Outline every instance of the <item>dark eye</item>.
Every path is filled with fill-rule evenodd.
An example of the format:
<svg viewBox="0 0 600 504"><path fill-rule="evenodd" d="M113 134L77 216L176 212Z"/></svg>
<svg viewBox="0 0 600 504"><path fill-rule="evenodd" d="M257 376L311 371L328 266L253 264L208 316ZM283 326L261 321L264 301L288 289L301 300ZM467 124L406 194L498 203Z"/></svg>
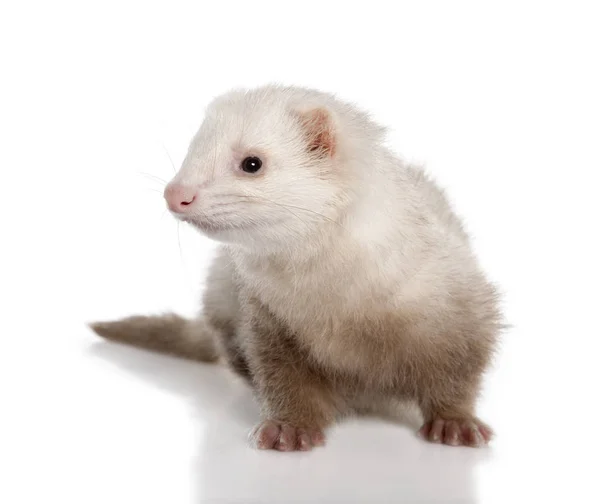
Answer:
<svg viewBox="0 0 600 504"><path fill-rule="evenodd" d="M262 162L260 158L256 157L247 157L241 162L241 167L244 172L251 173L255 173L262 167Z"/></svg>

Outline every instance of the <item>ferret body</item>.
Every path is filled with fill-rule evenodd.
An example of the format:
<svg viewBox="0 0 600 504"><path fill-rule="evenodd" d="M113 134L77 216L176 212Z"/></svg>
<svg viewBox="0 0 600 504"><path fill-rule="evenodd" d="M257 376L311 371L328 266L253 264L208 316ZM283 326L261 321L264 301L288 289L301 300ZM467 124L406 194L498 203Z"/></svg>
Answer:
<svg viewBox="0 0 600 504"><path fill-rule="evenodd" d="M481 378L488 365L502 326L496 291L481 270L471 250L468 237L441 190L420 169L401 162L383 144L384 130L358 109L326 93L301 88L268 86L253 90L231 92L214 100L180 170L164 191L172 213L222 244L208 278L201 317L190 322L177 316L141 317L91 325L100 336L210 362L224 356L233 369L252 382L264 419L253 431L253 440L260 449L305 450L324 442L324 430L344 414L399 399L415 401L425 417L420 433L430 441L456 445L480 446L490 439L493 431L476 417L475 406Z"/></svg>

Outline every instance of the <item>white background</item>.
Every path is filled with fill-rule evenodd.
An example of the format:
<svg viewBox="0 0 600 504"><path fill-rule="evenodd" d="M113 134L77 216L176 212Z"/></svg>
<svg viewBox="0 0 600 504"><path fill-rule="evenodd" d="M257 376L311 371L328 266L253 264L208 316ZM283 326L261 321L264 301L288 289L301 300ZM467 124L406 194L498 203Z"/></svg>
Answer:
<svg viewBox="0 0 600 504"><path fill-rule="evenodd" d="M2 2L0 9L0 183L2 328L0 332L0 502L11 503L366 502L598 502L598 388L600 251L598 244L600 141L599 15L592 2L436 2L257 2L227 2ZM248 448L245 437L258 415L249 390L224 369L185 362L99 341L85 326L86 321L170 310L189 315L195 311L213 244L168 216L160 192L173 171L167 152L177 167L210 99L232 87L257 85L273 81L318 87L360 104L391 128L390 144L406 158L423 164L449 192L458 212L465 218L485 268L502 289L511 328L486 383L479 413L497 429L497 438L487 450L458 449L421 443L410 429L373 420L350 421L331 430L327 447L308 454L263 453Z"/></svg>

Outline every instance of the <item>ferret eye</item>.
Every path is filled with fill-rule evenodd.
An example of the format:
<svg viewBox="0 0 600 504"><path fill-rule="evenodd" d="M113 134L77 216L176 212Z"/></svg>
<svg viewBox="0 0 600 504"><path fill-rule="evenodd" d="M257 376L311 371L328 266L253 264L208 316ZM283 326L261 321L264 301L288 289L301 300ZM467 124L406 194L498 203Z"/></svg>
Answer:
<svg viewBox="0 0 600 504"><path fill-rule="evenodd" d="M241 164L241 168L244 172L251 173L256 173L262 167L262 162L260 158L256 157L246 157Z"/></svg>

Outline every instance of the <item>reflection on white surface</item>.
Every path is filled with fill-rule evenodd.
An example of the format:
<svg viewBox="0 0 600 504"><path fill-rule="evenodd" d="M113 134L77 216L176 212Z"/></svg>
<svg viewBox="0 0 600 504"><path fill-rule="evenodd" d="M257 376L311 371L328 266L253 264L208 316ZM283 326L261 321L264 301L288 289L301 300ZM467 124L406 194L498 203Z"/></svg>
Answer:
<svg viewBox="0 0 600 504"><path fill-rule="evenodd" d="M332 429L326 447L307 453L286 453L257 451L249 447L246 440L247 432L260 417L249 388L229 372L214 366L187 363L114 344L101 342L92 347L92 354L119 367L152 385L176 395L185 397L196 410L198 433L198 453L193 457L194 493L197 502L388 502L396 496L407 502L475 502L476 491L473 472L477 464L482 463L490 456L491 449L452 448L427 444L415 436L414 429L374 419L349 420Z"/></svg>

